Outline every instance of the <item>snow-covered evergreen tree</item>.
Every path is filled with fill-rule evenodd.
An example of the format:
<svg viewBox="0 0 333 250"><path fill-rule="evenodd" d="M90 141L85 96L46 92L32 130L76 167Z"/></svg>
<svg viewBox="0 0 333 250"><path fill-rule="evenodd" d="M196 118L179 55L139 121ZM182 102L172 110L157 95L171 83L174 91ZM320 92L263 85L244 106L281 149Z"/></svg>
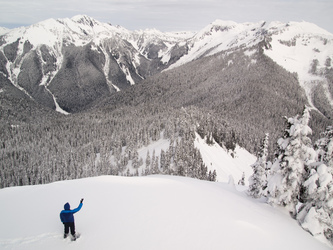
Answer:
<svg viewBox="0 0 333 250"><path fill-rule="evenodd" d="M153 169L152 167L153 174L158 174L160 173L159 166L159 156L157 156L154 158Z"/></svg>
<svg viewBox="0 0 333 250"><path fill-rule="evenodd" d="M239 185L245 186L245 172L243 172L242 177L239 181L238 184Z"/></svg>
<svg viewBox="0 0 333 250"><path fill-rule="evenodd" d="M134 153L132 161L132 164L133 168L138 169L139 167L139 155L137 150L135 150Z"/></svg>
<svg viewBox="0 0 333 250"><path fill-rule="evenodd" d="M312 131L308 124L310 117L309 108L305 107L302 117L295 117L287 119L287 126L284 137L278 140L278 150L277 157L274 162L272 168L272 173L268 181L269 203L281 205L287 207L292 214L296 217L296 206L301 195L301 186L305 179L306 174L305 167L315 161L316 153L312 146L311 140L308 136L312 133Z"/></svg>
<svg viewBox="0 0 333 250"><path fill-rule="evenodd" d="M332 178L333 170L332 162L333 163L332 155L333 145L333 127L329 126L323 134L325 136L316 142L317 152L317 162L313 164L309 165L307 173L306 179L303 185L303 202L298 209L297 219L303 228L318 237L324 237L333 244L333 176Z"/></svg>
<svg viewBox="0 0 333 250"><path fill-rule="evenodd" d="M311 164L308 175L303 185L304 191L304 203L299 206L298 210L297 219L303 228L308 231L313 235L320 236L325 236L333 244L333 237L332 233L333 227L333 182L332 175L330 174L326 165L319 162L315 164Z"/></svg>
<svg viewBox="0 0 333 250"><path fill-rule="evenodd" d="M213 170L213 172L211 171L209 171L208 176L208 181L216 182L216 177L217 175L216 170Z"/></svg>
<svg viewBox="0 0 333 250"><path fill-rule="evenodd" d="M166 155L164 150L162 148L160 156L160 167L162 172L164 172L166 167L166 163L165 165L166 159Z"/></svg>
<svg viewBox="0 0 333 250"><path fill-rule="evenodd" d="M268 145L269 141L269 136L268 132L265 136L265 137L258 153L257 160L251 167L253 168L253 174L249 179L249 191L248 189L249 195L250 195L255 198L259 198L262 196L266 196L267 179L267 175L266 171L267 167Z"/></svg>
<svg viewBox="0 0 333 250"><path fill-rule="evenodd" d="M317 141L316 145L318 148L318 160L324 162L328 168L328 170L333 176L333 126L329 126L323 134L324 137Z"/></svg>
<svg viewBox="0 0 333 250"><path fill-rule="evenodd" d="M146 162L146 167L149 167L151 163L151 159L149 149L147 152L146 159L145 164Z"/></svg>
<svg viewBox="0 0 333 250"><path fill-rule="evenodd" d="M156 158L155 154L156 156L155 150L154 148L153 152L150 164L150 169L154 172L155 163L156 159Z"/></svg>

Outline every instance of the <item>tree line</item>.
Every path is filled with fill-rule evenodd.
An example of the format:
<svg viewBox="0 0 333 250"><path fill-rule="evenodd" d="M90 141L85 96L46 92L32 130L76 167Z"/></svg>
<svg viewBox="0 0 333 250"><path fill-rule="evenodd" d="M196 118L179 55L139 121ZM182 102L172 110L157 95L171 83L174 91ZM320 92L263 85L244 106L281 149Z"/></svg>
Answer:
<svg viewBox="0 0 333 250"><path fill-rule="evenodd" d="M20 125L2 127L2 140L0 147L1 166L0 171L0 183L2 188L11 186L43 184L55 181L73 179L107 174L114 175L129 175L166 174L187 176L201 179L216 180L216 173L209 173L203 162L200 154L193 144L195 134L198 124L204 124L202 112L195 108L186 110L182 109L158 108L145 105L134 109L130 107L124 107L111 111L101 110L97 112L90 112L58 117L54 119L46 119L42 122L20 124ZM170 142L170 147L166 150L159 153L159 157L152 156L146 157L146 161L151 161L145 164L138 156L138 149L146 146L153 142L164 138Z"/></svg>
<svg viewBox="0 0 333 250"><path fill-rule="evenodd" d="M292 217L296 219L302 227L313 235L325 237L329 242L333 243L333 145L333 126L328 126L326 130L322 133L322 137L313 144L309 137L313 131L309 128L310 113L309 108L305 108L302 115L285 119L285 128L283 136L277 140L277 147L273 161L267 159L269 149L268 146L269 135L267 133L264 139L259 150L256 163L252 165L254 171L250 179L250 183L248 193L255 198L266 197L268 203L285 207L289 210Z"/></svg>

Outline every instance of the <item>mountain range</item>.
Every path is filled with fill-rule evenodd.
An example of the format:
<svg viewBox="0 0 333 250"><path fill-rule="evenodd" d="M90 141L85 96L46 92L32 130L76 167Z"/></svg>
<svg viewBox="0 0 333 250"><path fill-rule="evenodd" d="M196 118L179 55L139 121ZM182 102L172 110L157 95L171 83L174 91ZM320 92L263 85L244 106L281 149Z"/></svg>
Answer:
<svg viewBox="0 0 333 250"><path fill-rule="evenodd" d="M122 27L100 22L88 16L81 15L68 19L51 19L26 27L17 28L12 30L0 29L0 58L1 92L5 93L8 83L14 86L32 100L44 107L50 108L64 113L73 113L82 111L90 107L92 103L104 97L106 93L112 93L120 91L161 72L173 69L192 61L221 53L228 55L241 50L250 58L260 48L264 54L291 73L296 73L300 87L304 90L309 104L327 117L332 118L333 98L333 89L332 85L333 77L333 35L313 24L304 22L299 23L295 22L283 23L279 22L239 23L217 20L197 32L164 33L157 30L148 30L130 31ZM251 63L255 63L255 59L251 59Z"/></svg>
<svg viewBox="0 0 333 250"><path fill-rule="evenodd" d="M0 101L1 125L10 140L15 141L10 128L22 124L36 124L41 129L49 130L49 124L71 124L63 128L55 126L53 134L58 134L80 122L84 124L76 137L81 138L81 134L89 134L92 127L96 128L94 143L96 148L103 148L97 138L103 141L106 133L111 133L108 139L112 145L119 139L124 147L142 130L141 135L152 132L156 141L160 136L159 131L168 136L183 132L190 128L189 122L195 124L202 137L213 136L215 141L229 149L234 149L236 144L255 154L265 133L270 133L270 155L273 156L276 141L282 135L285 124L283 117L292 117L303 112L304 106L310 106L312 119L309 124L313 131L312 141L317 140L326 127L332 124L333 110L333 35L313 24L305 22L237 23L230 21L216 20L198 32L184 32L164 33L157 30L146 30L130 31L122 27L100 22L88 16L81 15L68 19L51 19L29 26L11 30L3 29L0 38ZM22 128L18 135L23 144L30 142L25 139L31 128ZM112 130L104 133L110 122L119 124ZM83 147L91 142L85 140L74 143ZM190 117L190 121L181 121L180 116ZM46 143L49 139L47 133L42 136ZM67 120L63 114L71 114Z"/></svg>

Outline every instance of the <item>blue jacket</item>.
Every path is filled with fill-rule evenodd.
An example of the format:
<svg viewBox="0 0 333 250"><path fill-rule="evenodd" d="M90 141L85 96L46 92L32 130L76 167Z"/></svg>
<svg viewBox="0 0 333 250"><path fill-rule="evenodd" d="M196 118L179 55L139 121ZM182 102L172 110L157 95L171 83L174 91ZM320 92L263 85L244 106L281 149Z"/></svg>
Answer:
<svg viewBox="0 0 333 250"><path fill-rule="evenodd" d="M67 202L64 206L64 210L62 210L60 214L60 218L62 223L70 222L74 222L74 218L73 214L77 212L82 208L83 204L84 203L80 203L78 207L76 209L70 210L70 204L68 203Z"/></svg>

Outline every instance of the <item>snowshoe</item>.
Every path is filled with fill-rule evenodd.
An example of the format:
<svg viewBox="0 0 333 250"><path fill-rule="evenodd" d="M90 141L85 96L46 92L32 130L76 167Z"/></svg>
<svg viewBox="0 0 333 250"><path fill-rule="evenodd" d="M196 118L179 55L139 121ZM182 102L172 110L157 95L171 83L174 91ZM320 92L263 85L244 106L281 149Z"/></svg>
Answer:
<svg viewBox="0 0 333 250"><path fill-rule="evenodd" d="M79 235L81 234L77 233L73 235L72 234L71 239L72 241L76 241L76 239L77 239L81 236Z"/></svg>

